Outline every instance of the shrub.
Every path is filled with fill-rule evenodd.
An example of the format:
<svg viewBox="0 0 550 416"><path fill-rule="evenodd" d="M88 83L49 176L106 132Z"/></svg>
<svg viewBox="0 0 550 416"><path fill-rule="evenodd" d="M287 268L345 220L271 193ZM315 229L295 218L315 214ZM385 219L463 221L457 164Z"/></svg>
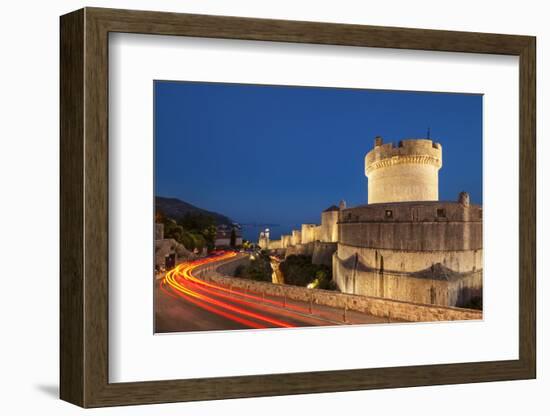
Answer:
<svg viewBox="0 0 550 416"><path fill-rule="evenodd" d="M330 268L324 265L317 265L312 263L312 259L310 256L300 255L292 255L287 257L285 261L280 264L280 269L284 276L285 283L293 285L305 287L311 284L314 287L325 289L333 289L334 285L332 282L332 272Z"/></svg>
<svg viewBox="0 0 550 416"><path fill-rule="evenodd" d="M263 281L272 282L272 270L270 262L269 256L261 254L254 259L250 261L249 265L241 265L237 267L234 274L235 276L257 281Z"/></svg>

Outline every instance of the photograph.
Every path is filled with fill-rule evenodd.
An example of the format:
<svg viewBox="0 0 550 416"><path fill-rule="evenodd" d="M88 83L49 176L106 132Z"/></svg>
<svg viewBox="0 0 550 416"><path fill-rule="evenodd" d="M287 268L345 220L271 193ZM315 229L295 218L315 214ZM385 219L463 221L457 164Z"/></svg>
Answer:
<svg viewBox="0 0 550 416"><path fill-rule="evenodd" d="M426 92L156 80L154 84L154 332L159 333L469 320L482 319L483 279L482 151L483 145L483 94Z"/></svg>

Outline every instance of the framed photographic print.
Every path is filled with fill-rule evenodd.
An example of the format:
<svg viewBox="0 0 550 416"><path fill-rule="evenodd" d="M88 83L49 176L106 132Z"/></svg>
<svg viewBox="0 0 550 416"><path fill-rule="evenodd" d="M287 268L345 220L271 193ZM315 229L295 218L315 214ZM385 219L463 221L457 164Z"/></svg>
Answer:
<svg viewBox="0 0 550 416"><path fill-rule="evenodd" d="M92 407L523 379L536 376L535 291L535 37L90 8L61 16L61 399L85 407Z"/></svg>

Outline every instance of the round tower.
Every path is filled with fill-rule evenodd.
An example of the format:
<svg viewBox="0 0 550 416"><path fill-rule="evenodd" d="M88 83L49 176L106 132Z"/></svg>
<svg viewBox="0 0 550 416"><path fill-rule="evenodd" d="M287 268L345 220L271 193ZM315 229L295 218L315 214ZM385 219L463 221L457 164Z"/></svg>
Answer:
<svg viewBox="0 0 550 416"><path fill-rule="evenodd" d="M368 178L368 204L377 203L415 201L438 201L438 172L442 165L442 148L440 144L428 139L408 139L400 141L397 147L390 143L384 144L382 138L376 137L374 147L365 157L365 174Z"/></svg>

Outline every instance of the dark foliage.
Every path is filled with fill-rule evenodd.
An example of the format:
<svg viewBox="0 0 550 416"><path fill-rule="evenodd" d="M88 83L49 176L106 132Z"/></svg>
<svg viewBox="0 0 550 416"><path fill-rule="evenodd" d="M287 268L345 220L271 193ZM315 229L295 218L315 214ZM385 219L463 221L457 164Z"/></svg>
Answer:
<svg viewBox="0 0 550 416"><path fill-rule="evenodd" d="M249 279L257 281L261 281L272 282L272 270L269 257L266 253L262 253L256 256L255 256L254 260L251 260L249 265L246 266L242 265L238 266L235 272L235 276L238 277Z"/></svg>
<svg viewBox="0 0 550 416"><path fill-rule="evenodd" d="M332 270L328 266L312 264L312 259L310 256L300 255L292 255L287 257L285 261L281 263L280 268L284 276L284 280L286 284L301 286L305 287L310 284L317 288L331 290L335 288L332 279Z"/></svg>
<svg viewBox="0 0 550 416"><path fill-rule="evenodd" d="M191 251L195 249L200 251L206 246L209 250L213 249L216 235L216 231L215 218L203 213L187 213L177 221L167 216L161 211L157 209L155 216L155 221L160 222L164 224L164 232L165 238L172 238L185 246L185 248Z"/></svg>

